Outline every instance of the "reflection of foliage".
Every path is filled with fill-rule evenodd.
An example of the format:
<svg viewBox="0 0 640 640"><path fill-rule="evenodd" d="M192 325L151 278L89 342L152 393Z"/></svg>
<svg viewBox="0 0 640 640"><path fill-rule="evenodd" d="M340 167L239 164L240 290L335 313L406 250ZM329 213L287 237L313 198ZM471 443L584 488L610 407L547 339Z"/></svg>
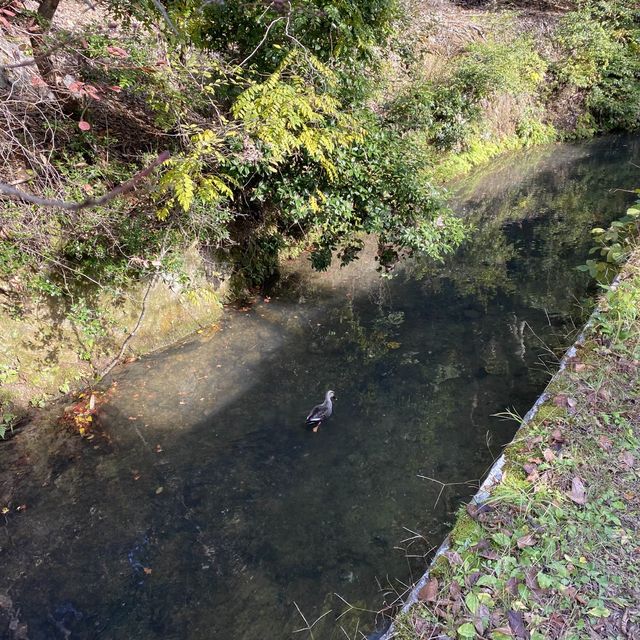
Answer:
<svg viewBox="0 0 640 640"><path fill-rule="evenodd" d="M611 166L588 160L554 166L552 171L545 171L544 163L539 164L537 180L520 179L489 198L484 192L480 202L473 191L465 196L477 220L472 237L463 243L458 253L439 267L418 262L414 267L420 276L429 278L428 287L438 291L452 285L461 296L472 296L486 304L499 293L512 293L516 287L525 295L538 296L533 290L535 280L546 279L557 287L572 289L575 282L583 278L575 269L580 259L580 251L586 252L591 243L590 230L594 223L603 220L616 211L618 203L603 200L603 184L608 184ZM636 224L632 208L631 215L618 222L607 232L602 231L603 246L599 247L614 259L621 256L621 238L627 226ZM519 265L516 277L509 271L516 257ZM567 260L562 279L557 277L559 266ZM534 278L526 264L536 262ZM498 173L494 178L507 182L508 178ZM485 192L487 184L478 183L479 191ZM544 301L536 300L536 306L544 306Z"/></svg>

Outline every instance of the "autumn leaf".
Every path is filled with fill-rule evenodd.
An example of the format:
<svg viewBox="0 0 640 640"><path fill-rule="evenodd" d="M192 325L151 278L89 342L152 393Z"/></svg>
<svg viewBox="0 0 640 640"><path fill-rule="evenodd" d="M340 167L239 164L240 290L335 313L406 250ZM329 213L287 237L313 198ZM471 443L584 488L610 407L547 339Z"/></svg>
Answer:
<svg viewBox="0 0 640 640"><path fill-rule="evenodd" d="M418 600L428 602L433 602L436 600L438 591L438 580L435 578L431 578L424 587L422 587L418 593Z"/></svg>
<svg viewBox="0 0 640 640"><path fill-rule="evenodd" d="M635 458L629 451L625 451L620 454L619 458L623 465L624 465L630 469L634 467L635 463Z"/></svg>
<svg viewBox="0 0 640 640"><path fill-rule="evenodd" d="M127 51L120 47L116 46L109 46L105 49L112 55L116 57L125 58L129 57L129 55Z"/></svg>
<svg viewBox="0 0 640 640"><path fill-rule="evenodd" d="M518 548L522 549L526 547L534 546L536 543L535 536L532 533L524 535L517 540L517 544Z"/></svg>
<svg viewBox="0 0 640 640"><path fill-rule="evenodd" d="M598 439L599 446L605 451L610 451L612 447L612 442L607 436L603 435L601 435Z"/></svg>
<svg viewBox="0 0 640 640"><path fill-rule="evenodd" d="M586 493L585 486L583 482L579 477L575 476L572 481L572 488L569 496L573 502L580 505L584 505L586 502Z"/></svg>
<svg viewBox="0 0 640 640"><path fill-rule="evenodd" d="M543 453L544 460L549 463L553 462L556 458L556 456L554 452L550 449L546 448Z"/></svg>
<svg viewBox="0 0 640 640"><path fill-rule="evenodd" d="M529 640L530 636L529 631L525 628L522 613L510 610L507 615L510 629L517 638L524 640Z"/></svg>

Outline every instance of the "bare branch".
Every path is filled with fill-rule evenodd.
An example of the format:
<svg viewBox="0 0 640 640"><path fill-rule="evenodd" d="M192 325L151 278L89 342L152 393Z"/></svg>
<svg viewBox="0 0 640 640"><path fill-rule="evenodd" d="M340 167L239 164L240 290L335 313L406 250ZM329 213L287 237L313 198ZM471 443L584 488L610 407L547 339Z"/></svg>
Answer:
<svg viewBox="0 0 640 640"><path fill-rule="evenodd" d="M150 281L145 292L142 302L141 310L137 321L134 327L122 344L118 354L116 356L110 363L99 375L99 380L102 380L116 365L120 360L124 354L128 345L136 334L144 318L147 307L147 300L152 289L157 280L157 274L155 274Z"/></svg>
<svg viewBox="0 0 640 640"><path fill-rule="evenodd" d="M284 16L280 16L272 21L268 26L261 40L255 48L238 66L241 67L251 59L257 52L261 47L266 40L272 27L278 22L285 19Z"/></svg>
<svg viewBox="0 0 640 640"><path fill-rule="evenodd" d="M170 155L169 151L164 151L145 168L136 174L130 179L116 187L99 198L90 198L78 203L59 200L42 198L19 190L7 184L0 182L0 193L4 194L18 200L31 203L42 206L58 208L73 211L78 211L87 208L100 206L120 195L128 192L133 189L136 184L151 173L155 168L169 159Z"/></svg>
<svg viewBox="0 0 640 640"><path fill-rule="evenodd" d="M51 54L57 51L67 45L78 40L78 37L69 37L63 39L51 47L38 53L37 56L18 62L4 65L0 65L0 71L4 71L38 64L38 62L44 58L48 58Z"/></svg>

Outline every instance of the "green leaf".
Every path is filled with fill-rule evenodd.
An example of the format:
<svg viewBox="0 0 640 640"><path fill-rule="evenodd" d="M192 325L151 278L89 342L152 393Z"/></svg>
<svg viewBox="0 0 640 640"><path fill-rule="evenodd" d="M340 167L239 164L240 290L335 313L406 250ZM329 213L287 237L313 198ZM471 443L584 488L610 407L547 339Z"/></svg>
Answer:
<svg viewBox="0 0 640 640"><path fill-rule="evenodd" d="M589 610L588 613L590 616L598 618L605 618L609 617L611 613L610 610L605 607L601 606L596 606Z"/></svg>
<svg viewBox="0 0 640 640"><path fill-rule="evenodd" d="M479 602L478 598L475 593L469 591L465 597L465 603L469 610L474 614L477 612L479 606Z"/></svg>
<svg viewBox="0 0 640 640"><path fill-rule="evenodd" d="M498 533L493 534L492 539L499 545L503 547L506 547L510 545L510 538L503 533L502 532L498 532Z"/></svg>
<svg viewBox="0 0 640 640"><path fill-rule="evenodd" d="M468 622L462 625L457 629L457 633L460 638L476 638L476 632L475 628L472 623Z"/></svg>

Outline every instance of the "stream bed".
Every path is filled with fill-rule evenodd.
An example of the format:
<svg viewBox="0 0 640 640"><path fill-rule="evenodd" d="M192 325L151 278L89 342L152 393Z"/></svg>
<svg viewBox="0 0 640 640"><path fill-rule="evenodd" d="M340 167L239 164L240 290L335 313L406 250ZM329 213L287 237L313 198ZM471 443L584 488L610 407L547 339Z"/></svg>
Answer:
<svg viewBox="0 0 640 640"><path fill-rule="evenodd" d="M467 242L443 265L410 261L391 279L379 278L369 252L350 267L314 274L303 259L287 265L275 289L243 310L230 310L221 322L186 341L114 371L89 440L70 433L50 422L32 425L0 447L0 505L11 507L0 528L0 637L5 639L267 640L361 638L384 626L384 616L374 613L393 604L423 572L430 554L450 529L457 509L476 491L479 481L517 429L517 423L494 415L508 410L524 414L545 386L563 349L573 341L588 312L589 277L575 268L585 262L592 240L590 230L623 215L638 181L640 138L624 136L509 155L462 181L455 189L452 205L476 225ZM304 417L329 388L337 394L333 417L314 434L304 428Z"/></svg>

